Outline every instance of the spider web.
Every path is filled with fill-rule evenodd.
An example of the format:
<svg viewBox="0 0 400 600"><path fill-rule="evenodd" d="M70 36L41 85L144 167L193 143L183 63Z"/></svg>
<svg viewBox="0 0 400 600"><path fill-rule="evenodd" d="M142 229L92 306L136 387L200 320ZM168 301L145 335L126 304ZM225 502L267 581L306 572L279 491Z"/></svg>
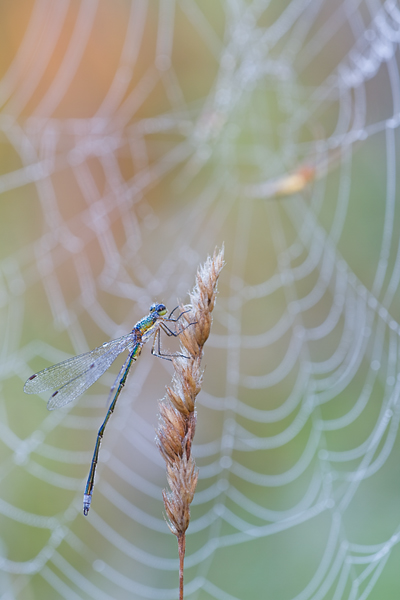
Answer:
<svg viewBox="0 0 400 600"><path fill-rule="evenodd" d="M400 6L393 0L321 0L196 2L192 0L134 0L129 2L37 0L1 5L0 221L1 387L0 599L121 599L130 598L171 599L177 596L177 547L163 519L162 491L166 473L154 442L158 401L171 377L170 364L154 359L146 347L134 368L105 434L90 514L82 517L82 496L96 433L106 411L105 400L118 366L72 406L48 414L43 398L23 396L23 382L34 372L128 332L156 299L173 308L193 285L196 267L224 241L227 264L221 277L212 335L206 348L204 386L199 398L195 456L201 472L186 543L185 598L237 600L268 597L280 600L397 599L399 586L400 490L399 444L400 214L396 203L400 114Z"/></svg>

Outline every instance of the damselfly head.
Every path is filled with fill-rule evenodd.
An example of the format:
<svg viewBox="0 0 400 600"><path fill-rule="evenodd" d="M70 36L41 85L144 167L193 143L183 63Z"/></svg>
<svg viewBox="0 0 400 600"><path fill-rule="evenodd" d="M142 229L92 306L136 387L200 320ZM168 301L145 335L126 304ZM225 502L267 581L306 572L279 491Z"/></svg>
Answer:
<svg viewBox="0 0 400 600"><path fill-rule="evenodd" d="M159 316L163 316L167 313L167 309L165 305L163 304L153 303L150 308L150 313L156 312Z"/></svg>

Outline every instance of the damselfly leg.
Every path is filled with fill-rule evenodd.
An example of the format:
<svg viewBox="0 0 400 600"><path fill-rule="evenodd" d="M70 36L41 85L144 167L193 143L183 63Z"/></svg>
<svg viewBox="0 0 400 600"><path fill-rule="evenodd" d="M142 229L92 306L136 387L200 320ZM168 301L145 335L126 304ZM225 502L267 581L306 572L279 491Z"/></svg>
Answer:
<svg viewBox="0 0 400 600"><path fill-rule="evenodd" d="M177 337L190 326L196 324L196 322L192 322L183 327L178 331L172 331L166 324L166 322L170 322L177 323L184 314L190 312L190 310L186 310L181 312L176 319L172 318L172 314L180 307L178 306L173 309L168 317L159 322L159 326L154 336L151 354L160 358L171 361L174 358L179 357L187 359L191 358L179 352L171 354L167 353L163 353L161 349L161 339L160 332L161 330L165 332L167 336L172 337L170 336ZM157 352L155 349L157 344Z"/></svg>

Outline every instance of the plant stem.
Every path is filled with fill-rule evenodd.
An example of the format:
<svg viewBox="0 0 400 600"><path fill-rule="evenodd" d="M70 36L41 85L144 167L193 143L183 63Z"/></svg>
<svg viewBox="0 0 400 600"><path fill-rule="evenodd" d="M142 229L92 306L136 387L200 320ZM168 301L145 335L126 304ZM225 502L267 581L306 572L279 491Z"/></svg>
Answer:
<svg viewBox="0 0 400 600"><path fill-rule="evenodd" d="M178 536L178 541L179 563L179 600L183 600L184 598L183 592L184 588L184 568L185 546L186 540L185 533Z"/></svg>

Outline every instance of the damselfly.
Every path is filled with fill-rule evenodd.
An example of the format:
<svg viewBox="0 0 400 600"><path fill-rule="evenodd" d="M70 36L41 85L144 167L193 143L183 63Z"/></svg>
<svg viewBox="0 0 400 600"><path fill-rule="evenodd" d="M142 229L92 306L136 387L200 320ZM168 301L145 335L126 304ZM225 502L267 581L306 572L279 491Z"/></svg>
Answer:
<svg viewBox="0 0 400 600"><path fill-rule="evenodd" d="M83 394L109 368L120 353L127 349L129 354L120 371L110 391L107 414L98 432L92 460L84 495L83 506L84 515L88 515L94 485L94 481L100 446L107 423L115 408L117 400L124 385L133 362L135 362L140 354L144 345L153 334L154 337L151 354L170 360L170 356L184 356L180 354L170 355L162 354L160 344L160 329L170 336L178 336L184 328L177 332L172 331L166 323L176 323L184 313L182 312L176 319L172 316L178 306L166 318L167 308L162 304L153 304L150 308L149 314L137 322L130 333L81 355L70 358L53 366L47 368L29 377L24 386L24 392L32 394L37 394L47 390L55 390L47 404L47 409L52 410L64 406Z"/></svg>

